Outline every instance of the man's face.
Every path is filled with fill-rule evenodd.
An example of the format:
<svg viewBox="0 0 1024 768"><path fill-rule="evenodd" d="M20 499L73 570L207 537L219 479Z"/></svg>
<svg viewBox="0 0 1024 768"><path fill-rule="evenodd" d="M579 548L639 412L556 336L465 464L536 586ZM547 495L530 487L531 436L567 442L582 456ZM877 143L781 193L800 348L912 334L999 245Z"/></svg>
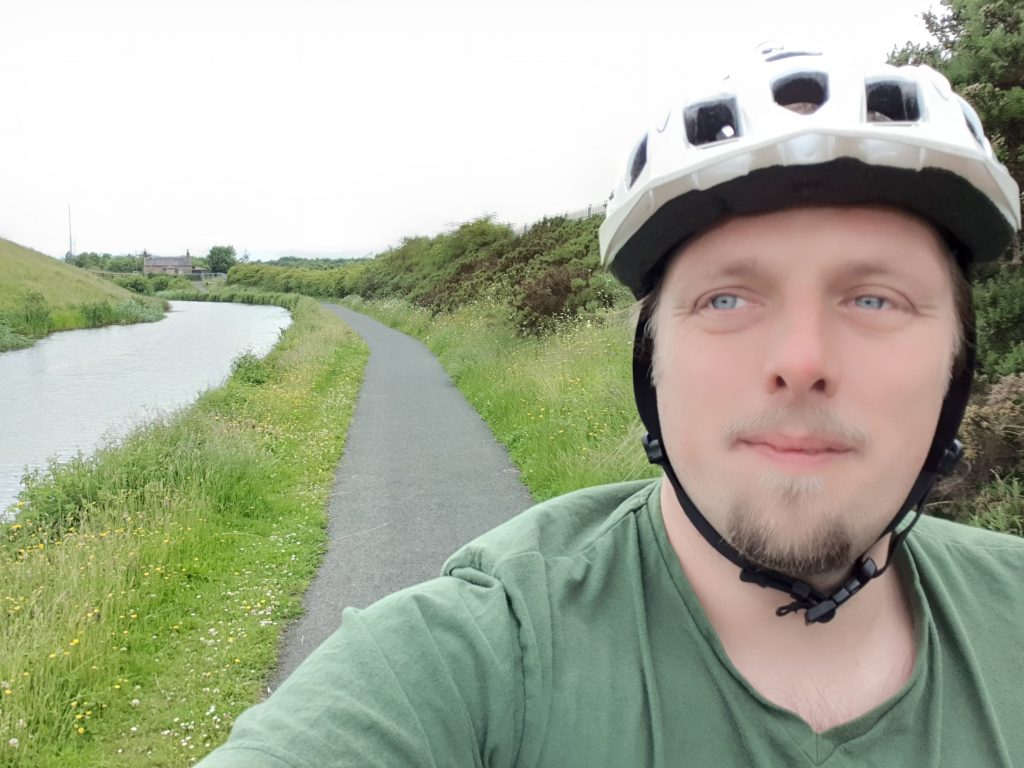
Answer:
<svg viewBox="0 0 1024 768"><path fill-rule="evenodd" d="M741 553L763 565L821 583L838 576L874 542L902 504L927 455L950 376L957 326L952 283L943 244L928 224L897 210L872 207L812 207L732 219L686 244L667 270L655 316L657 332L655 363L660 418L667 452L684 487L707 518Z"/></svg>

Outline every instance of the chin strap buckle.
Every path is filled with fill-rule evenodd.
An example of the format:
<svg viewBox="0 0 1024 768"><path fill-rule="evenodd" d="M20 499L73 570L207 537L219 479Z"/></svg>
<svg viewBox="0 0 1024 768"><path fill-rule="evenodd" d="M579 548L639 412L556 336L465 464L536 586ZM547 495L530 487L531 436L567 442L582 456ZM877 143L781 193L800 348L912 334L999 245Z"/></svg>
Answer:
<svg viewBox="0 0 1024 768"><path fill-rule="evenodd" d="M802 581L794 581L788 592L794 601L777 609L775 614L781 617L800 610L805 610L805 623L827 623L833 619L838 608L860 590L873 578L881 574L876 564L870 557L858 562L855 574L845 583L827 597ZM742 580L760 583L760 579L745 577L741 575Z"/></svg>
<svg viewBox="0 0 1024 768"><path fill-rule="evenodd" d="M954 439L949 447L946 448L940 461L937 470L937 474L941 476L949 474L956 467L963 455L964 451L962 442L958 439Z"/></svg>
<svg viewBox="0 0 1024 768"><path fill-rule="evenodd" d="M656 465L663 466L666 459L663 447L659 438L652 437L649 432L642 437L642 443L649 462Z"/></svg>

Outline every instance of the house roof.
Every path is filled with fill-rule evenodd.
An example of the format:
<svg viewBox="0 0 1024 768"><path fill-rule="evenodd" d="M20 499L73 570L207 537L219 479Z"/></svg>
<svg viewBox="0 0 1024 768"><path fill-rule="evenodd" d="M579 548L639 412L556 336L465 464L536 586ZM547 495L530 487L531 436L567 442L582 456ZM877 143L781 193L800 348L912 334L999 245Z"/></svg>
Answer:
<svg viewBox="0 0 1024 768"><path fill-rule="evenodd" d="M169 267L192 267L190 256L176 256L168 257L146 256L144 259L144 265L148 266Z"/></svg>

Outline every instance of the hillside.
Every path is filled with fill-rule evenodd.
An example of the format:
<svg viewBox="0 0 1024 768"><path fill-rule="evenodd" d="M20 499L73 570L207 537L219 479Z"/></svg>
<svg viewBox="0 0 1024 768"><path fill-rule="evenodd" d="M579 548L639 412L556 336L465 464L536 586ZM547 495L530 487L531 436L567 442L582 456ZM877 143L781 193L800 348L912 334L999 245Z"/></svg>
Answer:
<svg viewBox="0 0 1024 768"><path fill-rule="evenodd" d="M115 285L109 281L30 249L0 238L0 312L17 308L27 293L32 292L40 294L51 309L61 309L90 302L101 301L105 299L117 302L131 298L131 292Z"/></svg>
<svg viewBox="0 0 1024 768"><path fill-rule="evenodd" d="M6 240L0 239L0 352L31 346L34 341L53 331L160 320L166 303L159 299L143 298L102 278Z"/></svg>

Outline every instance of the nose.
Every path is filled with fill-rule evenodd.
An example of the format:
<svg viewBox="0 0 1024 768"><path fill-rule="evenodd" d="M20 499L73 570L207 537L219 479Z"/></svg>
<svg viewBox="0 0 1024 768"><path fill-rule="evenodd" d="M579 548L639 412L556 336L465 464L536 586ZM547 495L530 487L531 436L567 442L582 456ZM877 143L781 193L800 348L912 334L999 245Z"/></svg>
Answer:
<svg viewBox="0 0 1024 768"><path fill-rule="evenodd" d="M770 394L787 394L792 397L800 398L818 395L831 398L836 389L835 354L828 331L826 314L819 308L806 307L783 312L768 344L764 376L765 386Z"/></svg>

